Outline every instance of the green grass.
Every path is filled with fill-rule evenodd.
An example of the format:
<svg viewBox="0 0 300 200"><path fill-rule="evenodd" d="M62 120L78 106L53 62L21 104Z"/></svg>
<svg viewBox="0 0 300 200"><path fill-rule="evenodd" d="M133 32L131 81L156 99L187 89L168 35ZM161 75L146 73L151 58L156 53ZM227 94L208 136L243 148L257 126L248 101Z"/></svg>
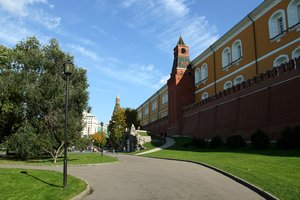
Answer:
<svg viewBox="0 0 300 200"><path fill-rule="evenodd" d="M299 199L300 195L300 150L278 150L274 148L267 150L255 150L249 147L239 150L232 150L224 148L219 150L203 149L198 149L190 147L186 148L182 146L191 140L188 138L175 138L177 144L169 149L168 149L146 155L146 156L187 160L203 163L216 167L230 173L243 179L282 199L288 200Z"/></svg>
<svg viewBox="0 0 300 200"><path fill-rule="evenodd" d="M57 172L40 170L4 169L0 169L0 200L21 200L23 199L38 200L42 199L53 200L69 199L83 191L86 187L86 183L77 178L72 176L68 176L68 182L66 190L62 188L62 174Z"/></svg>
<svg viewBox="0 0 300 200"><path fill-rule="evenodd" d="M94 153L96 152L92 153L68 153L68 165L72 165L91 164L97 164L102 163L113 162L117 161L117 159L112 157L106 156L101 157L100 153ZM57 163L54 164L53 161L52 157L48 157L40 159L31 159L27 161L22 161L4 158L0 158L0 166L1 164L14 165L63 165L63 157L58 158Z"/></svg>

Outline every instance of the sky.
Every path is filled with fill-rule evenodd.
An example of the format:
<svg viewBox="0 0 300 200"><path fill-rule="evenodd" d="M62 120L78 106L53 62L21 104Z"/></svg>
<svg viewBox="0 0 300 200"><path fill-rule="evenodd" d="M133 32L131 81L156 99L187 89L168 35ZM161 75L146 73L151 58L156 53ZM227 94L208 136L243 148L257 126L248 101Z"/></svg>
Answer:
<svg viewBox="0 0 300 200"><path fill-rule="evenodd" d="M264 0L0 0L0 44L9 47L13 47L20 41L34 35L40 40L42 44L47 44L51 38L57 39L62 49L74 56L74 65L87 69L87 74L89 86L89 105L92 109L91 113L95 115L98 120L106 123L110 120L114 106L116 95L120 96L122 107L136 108L140 105L165 84L171 71L173 60L173 50L181 34L185 43L190 46L190 56L191 60L201 53L260 4Z"/></svg>

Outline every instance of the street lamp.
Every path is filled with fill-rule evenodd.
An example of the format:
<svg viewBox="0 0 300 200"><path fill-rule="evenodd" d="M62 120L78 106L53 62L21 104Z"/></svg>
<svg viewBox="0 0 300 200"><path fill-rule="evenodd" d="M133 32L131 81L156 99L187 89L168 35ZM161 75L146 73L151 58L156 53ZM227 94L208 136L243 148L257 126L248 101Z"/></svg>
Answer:
<svg viewBox="0 0 300 200"><path fill-rule="evenodd" d="M106 137L103 133L103 127L104 123L102 122L100 123L101 127L101 137ZM103 148L105 147L101 147L101 157L103 157ZM103 141L103 138L102 139Z"/></svg>
<svg viewBox="0 0 300 200"><path fill-rule="evenodd" d="M65 106L65 119L64 136L64 158L63 175L63 188L65 189L67 185L67 130L68 112L68 106L69 88L69 79L72 73L74 66L72 62L70 61L68 61L64 63L64 74L65 74L67 79L66 80L66 89Z"/></svg>

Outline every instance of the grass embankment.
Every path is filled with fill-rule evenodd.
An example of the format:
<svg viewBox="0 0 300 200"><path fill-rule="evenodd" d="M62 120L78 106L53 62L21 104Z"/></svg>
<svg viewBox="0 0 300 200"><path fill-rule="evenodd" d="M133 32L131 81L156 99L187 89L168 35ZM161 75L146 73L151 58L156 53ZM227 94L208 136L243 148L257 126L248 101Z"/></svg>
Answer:
<svg viewBox="0 0 300 200"><path fill-rule="evenodd" d="M230 173L243 179L282 199L286 199L290 200L295 199L299 199L300 195L300 150L278 150L274 148L270 148L269 150L255 150L249 147L238 150L232 150L225 148L216 150L208 149L199 149L192 147L184 147L183 145L189 142L192 139L186 138L175 138L177 144L168 149L146 155L146 156L187 160L203 163L216 167Z"/></svg>
<svg viewBox="0 0 300 200"><path fill-rule="evenodd" d="M72 165L91 164L95 164L113 162L117 161L117 159L112 157L106 156L101 157L100 153L94 153L68 153L68 165ZM53 163L53 161L52 157L48 157L39 159L31 159L27 161L21 161L3 157L1 158L0 159L0 166L1 164L14 165L63 165L63 157L61 157L57 159L57 163Z"/></svg>
<svg viewBox="0 0 300 200"><path fill-rule="evenodd" d="M50 200L58 200L69 199L83 191L86 187L86 183L79 179L72 176L68 176L68 184L66 189L63 189L63 185L62 174L57 172L48 171L40 170L34 170L8 169L0 169L0 199L7 200L7 199L12 200L28 199L35 200L45 199Z"/></svg>

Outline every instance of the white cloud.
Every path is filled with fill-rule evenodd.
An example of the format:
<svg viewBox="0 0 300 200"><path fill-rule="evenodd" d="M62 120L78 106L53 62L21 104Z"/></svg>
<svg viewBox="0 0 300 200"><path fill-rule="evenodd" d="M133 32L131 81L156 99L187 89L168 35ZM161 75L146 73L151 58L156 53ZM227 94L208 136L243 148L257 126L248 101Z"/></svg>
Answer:
<svg viewBox="0 0 300 200"><path fill-rule="evenodd" d="M47 0L0 0L0 8L9 12L12 14L19 16L26 16L29 14L27 9L29 5L31 5L35 3L43 3L47 4Z"/></svg>
<svg viewBox="0 0 300 200"><path fill-rule="evenodd" d="M70 48L84 56L90 58L94 60L100 60L99 56L94 51L86 49L86 48L80 45L72 44L71 44L67 46L71 47Z"/></svg>
<svg viewBox="0 0 300 200"><path fill-rule="evenodd" d="M185 43L190 46L191 52L190 50L191 57L195 57L197 55L219 38L218 31L214 25L211 25L205 16L193 15L190 14L190 6L194 3L183 0L163 0L159 1L151 0L125 0L122 7L129 8L134 12L134 17L125 23L133 29L137 29L141 34L151 40L157 41L158 47L162 50L169 53L175 46L181 33L185 42Z"/></svg>
<svg viewBox="0 0 300 200"><path fill-rule="evenodd" d="M42 10L36 10L30 14L32 19L37 22L39 23L48 29L52 29L58 27L60 25L61 17L52 16L47 13L46 13Z"/></svg>

